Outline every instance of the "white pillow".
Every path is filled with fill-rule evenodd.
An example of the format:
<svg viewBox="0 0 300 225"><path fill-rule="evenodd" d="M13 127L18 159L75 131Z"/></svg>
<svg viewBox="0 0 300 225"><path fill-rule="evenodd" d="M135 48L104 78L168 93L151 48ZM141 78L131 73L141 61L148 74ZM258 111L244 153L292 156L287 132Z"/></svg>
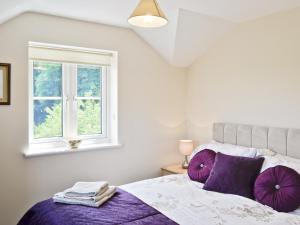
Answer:
<svg viewBox="0 0 300 225"><path fill-rule="evenodd" d="M256 155L257 157L264 156L275 156L277 153L269 149L257 149L257 153Z"/></svg>
<svg viewBox="0 0 300 225"><path fill-rule="evenodd" d="M193 152L190 157L190 159L192 159L194 155L201 151L205 149L209 149L214 151L216 152L220 152L224 154L235 156L249 157L253 158L255 157L257 153L257 149L253 148L245 147L236 145L217 143L219 142L210 142L212 143L204 144L203 144L197 147Z"/></svg>
<svg viewBox="0 0 300 225"><path fill-rule="evenodd" d="M264 156L265 159L262 167L261 172L262 172L269 168L274 167L278 165L282 165L293 169L297 171L300 175L300 160L295 158L290 157L279 154L274 155L276 156Z"/></svg>

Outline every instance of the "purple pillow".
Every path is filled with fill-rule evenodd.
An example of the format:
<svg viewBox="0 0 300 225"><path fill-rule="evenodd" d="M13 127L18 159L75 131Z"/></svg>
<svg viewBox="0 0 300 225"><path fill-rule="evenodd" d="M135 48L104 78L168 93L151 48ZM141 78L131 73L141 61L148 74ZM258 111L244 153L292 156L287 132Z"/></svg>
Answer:
<svg viewBox="0 0 300 225"><path fill-rule="evenodd" d="M215 162L209 177L206 182L203 188L204 189L209 191L213 191L222 193L233 194L243 196L249 198L254 199L254 195L253 192L255 180L259 173L263 163L264 158L252 158L236 156L231 156L220 153L217 153L215 160Z"/></svg>
<svg viewBox="0 0 300 225"><path fill-rule="evenodd" d="M215 160L216 153L213 151L208 149L204 149L196 154L192 159L189 164L188 170L188 174L191 180L197 181L202 183L206 183L205 182L209 176Z"/></svg>
<svg viewBox="0 0 300 225"><path fill-rule="evenodd" d="M271 207L275 210L281 212L290 212L296 210L300 205L300 175L294 170L290 168L283 166L277 166L268 169L261 173L257 178L255 184L254 191L255 197L257 201L263 204Z"/></svg>

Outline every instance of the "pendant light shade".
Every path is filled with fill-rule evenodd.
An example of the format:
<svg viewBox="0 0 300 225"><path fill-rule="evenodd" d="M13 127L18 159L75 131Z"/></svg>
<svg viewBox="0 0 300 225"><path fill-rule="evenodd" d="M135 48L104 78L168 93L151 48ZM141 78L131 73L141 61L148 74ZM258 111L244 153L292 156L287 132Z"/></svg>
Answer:
<svg viewBox="0 0 300 225"><path fill-rule="evenodd" d="M129 16L128 22L132 25L140 27L148 28L152 28L161 27L167 24L168 20L163 12L160 8L156 0L141 0L140 2L130 17Z"/></svg>

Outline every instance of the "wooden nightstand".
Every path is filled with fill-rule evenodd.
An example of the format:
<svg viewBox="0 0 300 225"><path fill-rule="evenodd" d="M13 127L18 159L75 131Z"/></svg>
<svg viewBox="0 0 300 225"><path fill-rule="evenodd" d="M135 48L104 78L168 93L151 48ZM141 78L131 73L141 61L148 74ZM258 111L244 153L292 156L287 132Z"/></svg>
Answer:
<svg viewBox="0 0 300 225"><path fill-rule="evenodd" d="M187 169L183 169L181 165L182 164L175 164L177 165L172 165L164 167L161 168L161 176L163 176L175 174L185 174L187 173Z"/></svg>

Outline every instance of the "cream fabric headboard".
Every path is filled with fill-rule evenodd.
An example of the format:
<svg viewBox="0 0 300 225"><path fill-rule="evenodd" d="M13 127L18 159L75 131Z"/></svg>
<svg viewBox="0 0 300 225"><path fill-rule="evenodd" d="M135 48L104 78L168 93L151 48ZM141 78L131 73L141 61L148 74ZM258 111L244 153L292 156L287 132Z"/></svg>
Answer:
<svg viewBox="0 0 300 225"><path fill-rule="evenodd" d="M300 129L293 129L277 128L256 126L235 124L223 123L214 123L213 128L213 139L218 142L231 144L249 147L262 148L266 148L274 151L281 154L286 155L297 158L300 158Z"/></svg>

